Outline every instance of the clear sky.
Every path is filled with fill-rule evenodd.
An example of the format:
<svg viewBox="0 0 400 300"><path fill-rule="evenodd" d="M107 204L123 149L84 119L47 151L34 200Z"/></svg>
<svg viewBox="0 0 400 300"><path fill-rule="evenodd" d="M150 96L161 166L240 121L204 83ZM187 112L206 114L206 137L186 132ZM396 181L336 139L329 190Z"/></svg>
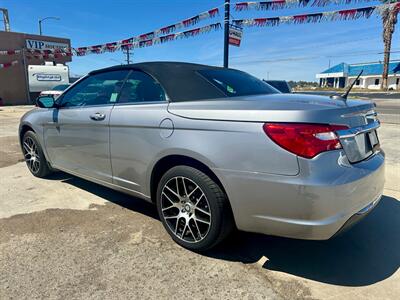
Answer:
<svg viewBox="0 0 400 300"><path fill-rule="evenodd" d="M332 65L343 62L356 63L378 61L383 59L382 24L380 17L373 14L370 19L297 25L282 25L277 27L245 28L241 48L230 47L230 67L241 69L261 78L295 80L315 80L315 74ZM151 31L177 22L215 7L220 7L221 13L219 17L201 22L196 26L202 26L223 20L223 0L91 0L0 0L0 7L8 8L12 31L38 33L38 18L57 15L61 20L48 20L43 23L43 34L70 38L73 47L87 46L116 41ZM223 30L195 37L171 42L147 48L134 49L133 62L160 60L186 61L216 65L222 65L223 49ZM83 57L74 57L73 62L69 64L71 73L83 75L92 70L117 64L124 60L124 55L119 53L93 54ZM378 0L347 5L316 8L302 8L267 11L232 12L234 18L271 17L361 7L378 4ZM392 46L394 52L391 59L400 59L400 28L397 24Z"/></svg>

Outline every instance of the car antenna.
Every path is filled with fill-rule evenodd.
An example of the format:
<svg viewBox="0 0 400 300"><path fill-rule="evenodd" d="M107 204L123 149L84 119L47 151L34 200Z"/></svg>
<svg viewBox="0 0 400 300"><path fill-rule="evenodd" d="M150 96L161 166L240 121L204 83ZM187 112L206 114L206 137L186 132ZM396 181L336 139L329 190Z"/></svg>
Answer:
<svg viewBox="0 0 400 300"><path fill-rule="evenodd" d="M341 99L345 101L347 101L348 96L350 92L355 84L359 79L363 72L363 70L361 70L361 71L356 78L352 83L344 94L338 95L332 95L331 98L334 99Z"/></svg>
<svg viewBox="0 0 400 300"><path fill-rule="evenodd" d="M362 74L363 74L363 70L362 69L356 78L353 82L349 87L347 91L345 91L347 92L341 95L342 98L347 100L347 98L350 92L355 84L359 79Z"/></svg>

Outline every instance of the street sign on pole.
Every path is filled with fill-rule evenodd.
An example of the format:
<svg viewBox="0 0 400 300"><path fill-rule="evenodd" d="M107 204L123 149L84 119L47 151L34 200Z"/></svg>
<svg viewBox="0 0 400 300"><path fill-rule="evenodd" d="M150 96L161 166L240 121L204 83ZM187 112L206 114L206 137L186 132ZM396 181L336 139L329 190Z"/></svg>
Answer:
<svg viewBox="0 0 400 300"><path fill-rule="evenodd" d="M234 25L230 25L229 32L229 45L240 47L242 37L243 33L243 29L240 27Z"/></svg>

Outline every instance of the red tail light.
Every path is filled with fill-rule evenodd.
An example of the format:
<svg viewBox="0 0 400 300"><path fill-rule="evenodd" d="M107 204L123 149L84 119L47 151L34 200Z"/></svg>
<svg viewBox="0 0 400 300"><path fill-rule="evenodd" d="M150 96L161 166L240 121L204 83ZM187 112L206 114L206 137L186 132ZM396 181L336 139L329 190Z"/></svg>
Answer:
<svg viewBox="0 0 400 300"><path fill-rule="evenodd" d="M322 152L339 149L343 147L342 146L335 132L335 131L340 130L347 129L347 126L335 125L309 124L283 123L266 123L263 127L266 134L276 143L283 148L299 156L307 158L312 158Z"/></svg>

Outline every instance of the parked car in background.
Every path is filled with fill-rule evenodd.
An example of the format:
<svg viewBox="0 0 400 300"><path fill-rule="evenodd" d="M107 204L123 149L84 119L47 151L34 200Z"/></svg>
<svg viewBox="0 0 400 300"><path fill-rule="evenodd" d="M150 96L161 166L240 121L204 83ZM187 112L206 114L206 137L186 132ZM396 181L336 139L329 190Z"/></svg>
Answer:
<svg viewBox="0 0 400 300"><path fill-rule="evenodd" d="M54 170L61 170L100 184L135 196L156 204L160 218L166 230L177 243L189 249L200 251L209 249L223 240L235 227L241 230L294 238L321 240L328 239L363 217L376 206L382 195L384 183L384 153L380 150L377 132L379 125L372 102L296 94L282 94L266 83L242 71L194 64L170 62L155 62L120 66L94 71L71 87L55 101L51 96L38 97L39 109L32 110L22 117L19 129L21 147L28 167L33 176L44 177Z"/></svg>
<svg viewBox="0 0 400 300"><path fill-rule="evenodd" d="M47 96L51 95L55 98L53 99L57 99L63 92L65 90L71 85L69 84L61 84L56 86L50 90L42 91L39 96Z"/></svg>
<svg viewBox="0 0 400 300"><path fill-rule="evenodd" d="M287 82L288 81L282 80L263 80L267 83L278 90L282 93L290 93L292 92L291 88Z"/></svg>

